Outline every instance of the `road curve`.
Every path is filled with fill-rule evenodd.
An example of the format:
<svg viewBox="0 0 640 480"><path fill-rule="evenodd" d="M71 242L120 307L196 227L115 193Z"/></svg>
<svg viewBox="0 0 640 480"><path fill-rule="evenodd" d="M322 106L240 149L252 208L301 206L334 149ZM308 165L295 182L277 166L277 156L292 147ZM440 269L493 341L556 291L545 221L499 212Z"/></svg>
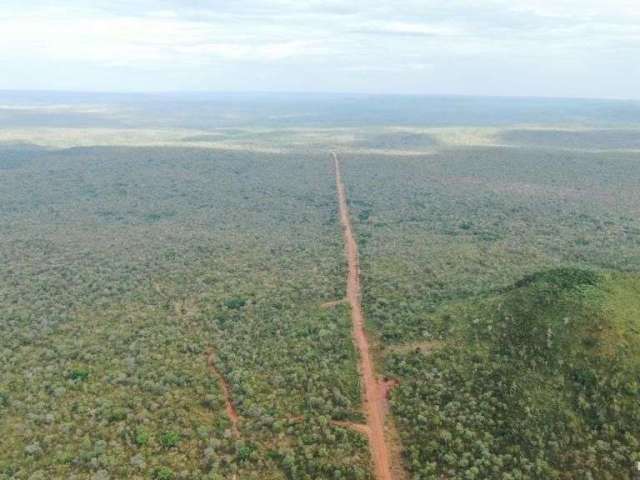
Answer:
<svg viewBox="0 0 640 480"><path fill-rule="evenodd" d="M334 163L340 220L343 231L348 268L346 293L348 302L350 306L353 326L353 338L359 353L360 373L363 381L364 397L364 408L367 420L367 434L375 471L375 480L393 480L390 459L390 451L385 439L385 432L383 392L377 378L373 361L369 349L369 344L364 325L364 316L361 303L361 294L360 275L357 244L354 236L347 204L345 188L341 177L340 162L336 154L332 152L332 156Z"/></svg>

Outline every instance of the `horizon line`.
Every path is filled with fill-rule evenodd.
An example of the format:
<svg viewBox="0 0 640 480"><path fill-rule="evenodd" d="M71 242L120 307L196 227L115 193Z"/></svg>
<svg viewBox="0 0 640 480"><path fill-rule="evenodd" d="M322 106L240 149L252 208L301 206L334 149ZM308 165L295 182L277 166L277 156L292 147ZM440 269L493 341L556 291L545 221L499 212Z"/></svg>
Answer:
<svg viewBox="0 0 640 480"><path fill-rule="evenodd" d="M622 97L601 97L538 95L498 95L467 93L423 93L411 92L407 93L395 92L328 91L319 91L315 90L307 91L288 90L260 91L244 90L240 91L228 90L156 90L145 91L137 90L104 90L42 89L0 88L0 94L71 94L94 95L126 95L149 96L212 95L223 95L236 96L249 95L276 96L280 95L337 96L380 97L470 98L478 98L516 100L572 100L595 101L640 102L640 98Z"/></svg>

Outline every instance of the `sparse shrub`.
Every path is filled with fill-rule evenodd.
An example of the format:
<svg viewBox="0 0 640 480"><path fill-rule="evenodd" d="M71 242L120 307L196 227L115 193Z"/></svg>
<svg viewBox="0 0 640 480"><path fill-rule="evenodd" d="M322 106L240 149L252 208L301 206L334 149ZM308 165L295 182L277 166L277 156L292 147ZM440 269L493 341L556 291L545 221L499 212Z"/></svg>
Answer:
<svg viewBox="0 0 640 480"><path fill-rule="evenodd" d="M40 442L35 442L26 446L24 450L27 455L33 456L37 456L41 454L42 453L42 449L39 443Z"/></svg>

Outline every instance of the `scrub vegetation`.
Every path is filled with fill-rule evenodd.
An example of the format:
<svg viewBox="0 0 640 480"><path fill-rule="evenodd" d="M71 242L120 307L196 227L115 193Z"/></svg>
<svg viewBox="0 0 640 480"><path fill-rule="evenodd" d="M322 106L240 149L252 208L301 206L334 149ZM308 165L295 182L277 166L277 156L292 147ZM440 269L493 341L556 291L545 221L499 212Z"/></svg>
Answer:
<svg viewBox="0 0 640 480"><path fill-rule="evenodd" d="M368 478L369 462L366 440L359 434L331 424L330 420L361 420L356 358L351 340L349 312L344 305L325 310L320 304L344 297L344 272L342 242L336 220L335 184L324 157L271 156L192 149L104 147L41 152L13 151L3 157L0 190L1 231L0 414L0 475L4 478L279 478ZM229 386L231 399L239 415L239 435L234 437L219 382L207 367L209 351Z"/></svg>
<svg viewBox="0 0 640 480"><path fill-rule="evenodd" d="M394 408L404 435L407 463L418 478L437 478L443 476L455 478L556 479L587 478L617 479L630 477L634 462L639 460L640 414L638 372L640 332L637 327L637 314L639 310L640 276L598 275L583 270L550 270L524 279L502 294L469 300L456 306L456 313L440 320L448 326L447 340L435 351L425 352L418 349L402 355L392 354L387 359L387 368L402 381L394 398Z"/></svg>
<svg viewBox="0 0 640 480"><path fill-rule="evenodd" d="M551 150L548 146L539 149L494 147L451 148L420 157L353 156L344 166L361 249L365 311L371 333L378 336L380 360L387 376L400 382L391 395L392 410L403 446L405 465L414 479L462 478L467 479L610 479L631 478L634 462L640 460L640 409L638 405L640 361L640 274L640 225L635 214L640 206L635 186L640 179L640 153Z"/></svg>
<svg viewBox="0 0 640 480"><path fill-rule="evenodd" d="M69 107L63 114L30 110L15 117L3 106L0 137L0 480L76 479L291 480L375 479L363 402L359 352L354 346L350 302L345 301L347 269L331 151L337 152L357 248L365 326L375 371L386 380L375 388L389 393L385 442L390 446L393 480L490 479L627 479L640 455L640 193L637 107L573 102L551 106L527 99L525 109L505 100L381 99L379 106L354 110L366 100L317 99L306 103L284 102L259 112L245 98L234 107L211 101L194 114L192 103L156 104L157 98L132 99L130 111L118 104L84 113ZM544 125L539 122L562 110L579 125Z"/></svg>

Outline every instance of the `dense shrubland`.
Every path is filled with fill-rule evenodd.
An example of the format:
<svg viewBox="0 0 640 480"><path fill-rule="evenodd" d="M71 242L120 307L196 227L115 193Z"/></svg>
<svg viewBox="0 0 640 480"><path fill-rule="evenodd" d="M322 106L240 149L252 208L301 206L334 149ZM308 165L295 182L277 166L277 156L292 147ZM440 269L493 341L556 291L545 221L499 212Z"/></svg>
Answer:
<svg viewBox="0 0 640 480"><path fill-rule="evenodd" d="M542 150L479 147L460 149L445 149L427 156L396 157L350 156L345 163L345 175L360 244L365 288L365 308L370 322L387 342L431 338L430 324L425 320L431 310L456 299L505 287L527 274L560 265L573 265L599 269L636 270L640 269L640 223L635 212L640 204L636 186L640 177L638 154L614 152L604 154Z"/></svg>
<svg viewBox="0 0 640 480"><path fill-rule="evenodd" d="M387 360L389 371L403 379L392 401L405 442L408 465L418 478L517 478L556 479L585 478L612 479L629 478L635 461L640 460L640 405L637 401L639 393L640 335L637 325L637 313L640 309L640 276L599 275L579 270L553 270L527 279L505 293L490 297L470 299L459 312L446 345L431 354L417 351L404 355L390 355Z"/></svg>
<svg viewBox="0 0 640 480"><path fill-rule="evenodd" d="M631 273L640 270L640 224L635 213L640 206L636 185L640 180L638 154L615 152L604 154L546 149L479 148L445 149L430 155L411 157L350 156L345 163L345 175L361 249L365 308L371 332L379 338L379 353L387 374L401 380L392 395L392 408L403 445L405 462L412 478L511 479L630 479L633 461L640 459L640 410L638 406L640 359L638 277Z"/></svg>
<svg viewBox="0 0 640 480"><path fill-rule="evenodd" d="M257 153L191 148L112 147L47 150L30 145L6 145L0 155L0 479L68 478L73 479L371 479L366 438L331 421L362 421L360 390L347 306L323 309L320 304L344 297L343 245L336 216L337 207L326 142L333 134L346 149L433 150L430 155L342 155L343 172L360 249L366 315L383 373L401 379L390 400L411 478L592 479L625 478L639 454L637 276L640 265L639 163L638 153L578 151L580 145L628 142L628 132L609 132L585 144L583 135L545 134L545 148L522 147L540 138L510 136L520 147L447 147L430 134L372 128L355 131L221 130L185 138L189 142L229 139L241 143L302 148L307 141L318 153ZM206 363L211 352L241 418L237 438L225 411L223 390ZM579 144L576 151L554 150L568 141Z"/></svg>
<svg viewBox="0 0 640 480"><path fill-rule="evenodd" d="M220 152L200 149L134 148L113 147L31 152L0 159L4 181L0 183L0 336L0 479L63 478L243 479L368 478L368 452L364 439L328 421L360 418L358 377L347 308L322 309L319 304L344 296L342 243L335 218L335 192L327 158ZM239 438L233 437L218 379L207 369L207 352L214 351L218 368L228 381L235 405L241 417Z"/></svg>

